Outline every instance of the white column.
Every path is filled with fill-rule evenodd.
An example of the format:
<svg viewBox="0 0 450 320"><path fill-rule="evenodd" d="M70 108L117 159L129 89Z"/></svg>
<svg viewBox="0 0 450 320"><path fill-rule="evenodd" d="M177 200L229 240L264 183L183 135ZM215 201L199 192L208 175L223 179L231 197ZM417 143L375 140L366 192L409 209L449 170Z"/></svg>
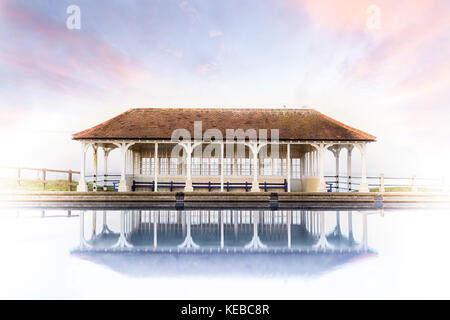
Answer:
<svg viewBox="0 0 450 320"><path fill-rule="evenodd" d="M192 154L194 147L195 149L195 144L189 143L184 144L184 145L186 153L186 162L187 160L186 167L186 179L184 192L192 192L193 190L191 174L192 172L191 166L192 162Z"/></svg>
<svg viewBox="0 0 450 320"><path fill-rule="evenodd" d="M286 164L287 184L287 191L290 192L291 190L291 167L290 150L290 144L287 144L287 155Z"/></svg>
<svg viewBox="0 0 450 320"><path fill-rule="evenodd" d="M316 165L316 173L319 178L320 181L319 192L326 192L326 186L324 176L323 160L324 156L324 152L328 146L323 143L319 143L321 144L313 144L313 146L318 150L314 153L316 153L316 157L315 161Z"/></svg>
<svg viewBox="0 0 450 320"><path fill-rule="evenodd" d="M380 185L379 188L379 192L383 193L385 192L384 181L384 174L381 173L379 176Z"/></svg>
<svg viewBox="0 0 450 320"><path fill-rule="evenodd" d="M131 187L128 182L126 178L127 168L127 152L130 146L131 146L135 143L126 143L125 142L116 144L120 149L121 151L121 178L120 183L118 189L119 192L126 192L130 191Z"/></svg>
<svg viewBox="0 0 450 320"><path fill-rule="evenodd" d="M336 174L336 191L339 192L339 170L340 172L339 164L339 160L340 156L341 146L337 145L334 146L329 148L329 149L333 154L335 158L335 162L336 166L335 170Z"/></svg>
<svg viewBox="0 0 450 320"><path fill-rule="evenodd" d="M360 150L361 156L361 179L359 188L359 192L369 192L368 184L366 174L366 145L367 144L363 143L361 144L357 144L358 149Z"/></svg>
<svg viewBox="0 0 450 320"><path fill-rule="evenodd" d="M154 191L157 192L158 190L158 177L159 165L158 148L158 143L155 143L154 162Z"/></svg>
<svg viewBox="0 0 450 320"><path fill-rule="evenodd" d="M253 155L253 165L254 169L253 174L253 180L252 185L251 192L258 192L260 191L259 187L258 178L258 146L256 142L252 142L254 143L250 143L250 149Z"/></svg>
<svg viewBox="0 0 450 320"><path fill-rule="evenodd" d="M220 164L221 168L220 179L220 191L223 192L224 190L224 144L225 143L221 142L221 155Z"/></svg>
<svg viewBox="0 0 450 320"><path fill-rule="evenodd" d="M325 192L326 192L326 187L324 175L323 158L324 158L325 146L322 144L321 143L317 152L318 169L318 173L320 181L320 191Z"/></svg>
<svg viewBox="0 0 450 320"><path fill-rule="evenodd" d="M107 189L106 185L107 181L108 171L108 159L109 153L111 150L112 149L103 147L104 155L104 175L103 190L106 191Z"/></svg>
<svg viewBox="0 0 450 320"><path fill-rule="evenodd" d="M353 145L347 145L347 179L348 185L347 183L348 191L351 191L351 159L352 151L354 147Z"/></svg>
<svg viewBox="0 0 450 320"><path fill-rule="evenodd" d="M98 146L96 145L92 145L93 151L93 190L94 192L97 191L97 187L98 163Z"/></svg>
<svg viewBox="0 0 450 320"><path fill-rule="evenodd" d="M85 175L85 170L86 152L89 145L88 143L82 142L81 147L81 158L80 177L79 182L77 187L77 191L80 192L87 192L88 190Z"/></svg>

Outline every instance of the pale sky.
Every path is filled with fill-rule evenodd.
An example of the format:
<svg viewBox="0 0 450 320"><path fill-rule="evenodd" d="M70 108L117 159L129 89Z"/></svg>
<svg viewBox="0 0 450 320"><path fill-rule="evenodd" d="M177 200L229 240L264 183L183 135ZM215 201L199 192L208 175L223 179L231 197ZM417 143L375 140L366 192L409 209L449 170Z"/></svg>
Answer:
<svg viewBox="0 0 450 320"><path fill-rule="evenodd" d="M450 156L450 24L449 20L450 0L346 0L291 0L115 1L37 0L33 1L1 0L0 7L0 129L2 142L1 165L16 165L78 170L80 166L80 144L71 140L71 135L108 119L132 107L282 107L309 107L376 136L378 141L368 147L368 174L436 176L446 169ZM81 29L67 29L67 7L75 4L81 9ZM379 24L374 23L373 5L379 12ZM334 171L330 152L327 170ZM354 159L360 155L354 151Z"/></svg>

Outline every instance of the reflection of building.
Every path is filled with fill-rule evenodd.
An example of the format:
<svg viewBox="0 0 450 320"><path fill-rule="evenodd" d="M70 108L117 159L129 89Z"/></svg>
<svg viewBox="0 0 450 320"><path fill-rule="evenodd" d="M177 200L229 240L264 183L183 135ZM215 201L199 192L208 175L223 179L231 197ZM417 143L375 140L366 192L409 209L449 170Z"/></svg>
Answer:
<svg viewBox="0 0 450 320"><path fill-rule="evenodd" d="M350 184L351 152L356 145L361 155L361 176L360 191L369 191L366 179L365 149L366 143L376 141L374 136L350 127L328 117L314 110L303 109L161 109L132 109L90 129L74 134L73 138L82 143L81 176L78 191L87 191L85 176L85 164L86 152L90 146L94 151L94 189L96 188L97 170L97 149L103 148L105 156L104 168L107 172L107 159L111 150L119 149L121 153L121 174L119 191L141 190L166 191L170 190L183 191L274 191L278 192L301 191L326 191L323 162L326 150L333 152L338 164L341 149L345 148L348 152L347 175ZM182 140L171 140L176 129L183 134ZM195 121L201 121L201 127L195 126Z"/></svg>
<svg viewBox="0 0 450 320"><path fill-rule="evenodd" d="M80 250L90 250L94 249L115 251L120 250L141 250L159 252L211 251L218 252L246 252L250 251L277 252L281 251L296 252L338 252L367 251L367 222L366 213L362 213L362 236L360 242L356 242L353 235L352 212L347 212L348 230L347 235L342 233L340 223L340 212L336 213L336 225L332 232L326 233L326 218L330 219L330 213L297 210L283 211L235 210L188 210L184 211L166 210L131 210L120 212L120 231L116 232L111 231L107 224L107 213L103 213L103 225L101 231L97 233L96 219L97 214L94 210L92 217L92 224L90 240L86 240L86 234L84 213L80 213ZM118 214L112 211L111 215Z"/></svg>
<svg viewBox="0 0 450 320"><path fill-rule="evenodd" d="M163 210L135 210L131 211L109 212L107 221L113 221L116 232L104 232L106 226L93 228L97 220L95 210L92 217L81 212L80 248L72 251L74 255L109 267L119 272L132 276L150 276L213 275L230 276L237 275L260 276L284 276L315 275L329 271L341 265L372 256L372 252L367 246L367 224L366 213L361 213L361 230L357 230L358 242L353 235L352 213L348 211L346 233L342 231L338 218L342 213L304 211L206 210L177 211Z"/></svg>

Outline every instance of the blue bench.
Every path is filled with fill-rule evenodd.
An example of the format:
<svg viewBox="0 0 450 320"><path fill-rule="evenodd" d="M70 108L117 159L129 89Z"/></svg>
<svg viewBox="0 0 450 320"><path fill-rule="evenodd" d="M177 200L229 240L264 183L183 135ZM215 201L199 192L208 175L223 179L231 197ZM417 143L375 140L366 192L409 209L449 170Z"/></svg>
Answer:
<svg viewBox="0 0 450 320"><path fill-rule="evenodd" d="M217 182L193 182L192 185L194 189L197 188L208 188L209 193L210 192L212 188L213 189L221 188L221 184Z"/></svg>
<svg viewBox="0 0 450 320"><path fill-rule="evenodd" d="M186 183L182 182L175 182L171 181L169 182L158 182L157 184L158 188L169 188L171 192L172 190L176 188L184 188ZM133 180L132 188L131 186L132 191L136 191L136 188L140 187L144 187L151 188L152 191L155 191L155 183L154 181L146 182L141 182Z"/></svg>
<svg viewBox="0 0 450 320"><path fill-rule="evenodd" d="M267 189L283 189L286 193L288 189L288 186L287 181L285 178L283 183L271 183L263 182L265 183L260 183L259 186L261 188L266 192L269 190Z"/></svg>
<svg viewBox="0 0 450 320"><path fill-rule="evenodd" d="M326 183L327 187L327 192L332 192L333 184L331 183Z"/></svg>
<svg viewBox="0 0 450 320"><path fill-rule="evenodd" d="M244 189L247 193L251 188L253 183L245 181L247 182L224 182L224 188L228 193L232 189ZM273 183L263 182L259 184L259 187L263 189L266 192L271 189L282 189L287 193L287 180L285 179L283 183ZM222 185L218 182L193 182L192 185L194 189L201 188L209 189L208 190L210 193L212 189L220 189ZM158 182L158 188L169 188L171 192L176 188L185 188L185 182L172 182ZM131 188L133 192L139 187L145 187L150 188L153 192L155 189L155 185L154 181L147 182L137 181L133 180L133 183ZM116 183L114 183L114 190L117 191Z"/></svg>

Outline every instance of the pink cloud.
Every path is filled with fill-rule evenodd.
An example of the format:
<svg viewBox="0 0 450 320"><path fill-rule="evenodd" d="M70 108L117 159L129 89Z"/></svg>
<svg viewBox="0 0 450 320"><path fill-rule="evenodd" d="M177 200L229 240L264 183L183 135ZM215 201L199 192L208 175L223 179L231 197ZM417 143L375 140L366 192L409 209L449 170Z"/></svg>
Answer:
<svg viewBox="0 0 450 320"><path fill-rule="evenodd" d="M136 84L146 76L144 67L140 62L118 50L96 35L83 30L68 30L63 23L57 23L42 15L27 8L14 4L3 4L1 12L3 21L10 30L11 37L21 37L22 44L27 43L29 49L24 49L13 40L9 41L2 40L0 66L13 70L14 76L20 81L32 83L52 89L70 92L76 89L88 90L94 88L104 88L119 87Z"/></svg>
<svg viewBox="0 0 450 320"><path fill-rule="evenodd" d="M220 31L210 31L209 34L210 38L219 37L217 36L221 36L224 34Z"/></svg>
<svg viewBox="0 0 450 320"><path fill-rule="evenodd" d="M419 92L424 93L442 85L450 76L450 69L445 67L448 56L439 52L450 52L450 45L448 41L450 26L448 15L450 11L450 2L435 0L417 0L413 1L401 0L396 1L382 0L349 0L345 1L323 0L291 0L291 4L305 12L317 28L333 37L352 36L354 41L366 44L366 48L360 58L348 62L343 75L343 83L357 83L361 81L369 81L378 80L393 88L389 93L406 97ZM366 9L371 5L377 5L380 9L380 30L369 29L366 23L369 16ZM428 66L423 69L422 65Z"/></svg>
<svg viewBox="0 0 450 320"><path fill-rule="evenodd" d="M217 69L217 65L214 63L205 63L207 64L203 64L198 67L198 70L200 74L205 75Z"/></svg>

